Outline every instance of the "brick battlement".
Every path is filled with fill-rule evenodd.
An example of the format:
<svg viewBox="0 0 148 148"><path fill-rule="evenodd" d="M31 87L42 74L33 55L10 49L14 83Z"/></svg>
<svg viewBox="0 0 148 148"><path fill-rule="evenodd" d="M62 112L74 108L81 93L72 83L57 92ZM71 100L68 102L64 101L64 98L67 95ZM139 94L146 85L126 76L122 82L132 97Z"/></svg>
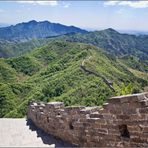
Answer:
<svg viewBox="0 0 148 148"><path fill-rule="evenodd" d="M114 97L108 100L108 103L105 103L102 108L98 107L64 107L64 104L61 102L39 103L33 102L29 104L28 111L28 119L32 120L36 126L42 129L46 132L52 134L54 136L78 146L93 147L97 146L98 147L148 147L148 93L140 93L142 94L137 94L125 96Z"/></svg>

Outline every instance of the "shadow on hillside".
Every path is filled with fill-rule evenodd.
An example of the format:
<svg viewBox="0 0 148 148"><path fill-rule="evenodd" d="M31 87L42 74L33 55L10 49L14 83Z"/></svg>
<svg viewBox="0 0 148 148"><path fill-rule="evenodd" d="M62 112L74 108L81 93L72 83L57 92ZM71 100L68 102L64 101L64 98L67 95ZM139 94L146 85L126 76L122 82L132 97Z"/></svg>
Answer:
<svg viewBox="0 0 148 148"><path fill-rule="evenodd" d="M67 142L61 141L63 140L58 139L55 137L51 135L46 133L42 130L36 127L30 119L28 119L26 125L30 127L28 128L32 131L36 131L37 135L38 138L39 136L42 140L44 144L46 144L50 145L55 144L55 148L58 147L77 147Z"/></svg>

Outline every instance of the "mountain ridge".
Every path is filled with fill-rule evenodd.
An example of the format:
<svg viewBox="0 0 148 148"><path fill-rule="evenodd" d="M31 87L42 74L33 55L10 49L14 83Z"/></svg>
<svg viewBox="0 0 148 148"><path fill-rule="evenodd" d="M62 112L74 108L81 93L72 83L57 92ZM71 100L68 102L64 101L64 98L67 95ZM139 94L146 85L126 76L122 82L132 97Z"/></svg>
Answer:
<svg viewBox="0 0 148 148"><path fill-rule="evenodd" d="M62 24L56 23L52 23L48 21L42 21L38 22L34 20L32 20L32 21L20 23L15 25L13 25L6 27L0 28L0 39L2 39L12 41L24 41L32 39L43 38L47 37L48 36L55 36L64 34L69 33L74 33L72 32L79 33L87 33L87 31L79 28L77 27L71 26L67 26Z"/></svg>
<svg viewBox="0 0 148 148"><path fill-rule="evenodd" d="M139 77L139 74L135 76L135 71L130 71L127 66L120 64L117 59L110 56L106 56L103 49L87 44L81 43L76 43L61 41L52 41L45 46L41 47L30 52L24 55L18 57L5 59L1 58L0 61L0 71L1 75L0 80L0 96L1 100L0 107L0 117L23 117L26 113L27 106L28 102L34 99L46 102L51 101L62 101L67 105L84 105L88 106L101 105L105 102L108 97L118 94L118 95L123 94L135 93L143 90L143 89L147 84L146 73L144 77ZM85 66L85 69L91 71L90 75L83 70L82 71L81 66ZM109 85L112 86L115 91L113 91ZM108 85L105 81L107 80L110 84Z"/></svg>
<svg viewBox="0 0 148 148"><path fill-rule="evenodd" d="M0 40L1 44L0 45L0 57L12 57L20 55L32 50L35 48L40 47L54 40L58 40L72 42L77 42L89 44L94 45L98 47L103 48L106 53L111 55L113 56L117 56L121 58L128 56L126 57L132 56L137 58L144 62L148 61L148 35L140 36L126 34L122 34L111 28L109 28L104 30L84 33L73 33L73 32L55 36L48 36L45 38L39 39L35 39L24 42L13 42L2 40Z"/></svg>
<svg viewBox="0 0 148 148"><path fill-rule="evenodd" d="M141 36L132 35L126 34L122 34L111 28L110 28L103 30L99 31L89 32L85 34L77 34L65 36L64 35L60 37L59 38L59 39L68 41L73 42L78 42L91 44L104 49L105 51L114 56L120 56L120 57L128 55L132 55L140 58L141 59L148 60L148 37L147 35Z"/></svg>

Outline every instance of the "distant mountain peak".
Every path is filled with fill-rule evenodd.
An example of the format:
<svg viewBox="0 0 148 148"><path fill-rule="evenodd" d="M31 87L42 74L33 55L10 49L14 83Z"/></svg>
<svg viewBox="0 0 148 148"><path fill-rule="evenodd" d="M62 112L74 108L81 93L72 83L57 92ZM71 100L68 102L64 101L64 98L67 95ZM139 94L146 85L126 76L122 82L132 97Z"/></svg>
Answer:
<svg viewBox="0 0 148 148"><path fill-rule="evenodd" d="M57 36L72 33L87 33L87 31L79 28L77 27L72 26L68 26L57 23L52 23L46 20L47 21L42 21L38 22L35 20L30 20L32 21L20 23L13 26L9 27L0 28L0 39L2 39L10 41L23 41L33 39L44 38L52 36Z"/></svg>
<svg viewBox="0 0 148 148"><path fill-rule="evenodd" d="M31 21L25 23L29 23L28 24L30 23L32 24L36 23L34 24L39 23L35 20L31 20Z"/></svg>
<svg viewBox="0 0 148 148"><path fill-rule="evenodd" d="M109 32L119 33L119 32L112 28L108 28L108 29L103 30Z"/></svg>
<svg viewBox="0 0 148 148"><path fill-rule="evenodd" d="M52 23L47 20L43 21L38 22L40 23L45 23L50 24Z"/></svg>

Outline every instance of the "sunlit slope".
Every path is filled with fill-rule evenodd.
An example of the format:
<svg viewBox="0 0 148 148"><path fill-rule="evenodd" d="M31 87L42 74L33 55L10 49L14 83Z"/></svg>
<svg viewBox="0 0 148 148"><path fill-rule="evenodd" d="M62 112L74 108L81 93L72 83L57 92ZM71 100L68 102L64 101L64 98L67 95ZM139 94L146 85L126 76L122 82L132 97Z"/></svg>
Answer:
<svg viewBox="0 0 148 148"><path fill-rule="evenodd" d="M121 64L114 58L103 53L102 50L96 47L80 43L76 43L64 42L58 41L60 42L52 42L46 46L42 47L38 49L34 50L26 55L15 58L5 59L0 59L0 81L1 79L0 88L0 117L23 117L25 116L28 103L30 100L53 101L63 101L67 105L84 105L88 106L97 105L102 105L104 101L111 96L118 94L124 94L133 93L141 91L147 85L147 81L138 76L133 73L125 66ZM107 82L109 82L111 86L109 86ZM85 71L86 68L89 72Z"/></svg>
<svg viewBox="0 0 148 148"><path fill-rule="evenodd" d="M16 42L18 43L13 42L9 42L4 40L0 41L0 57L12 57L20 55L30 51L37 47L40 47L54 40L74 42L77 42L91 44L103 49L107 54L121 58L124 57L128 58L127 57L131 56L136 57L138 62L139 62L139 58L141 62L145 62L148 58L148 35L138 36L126 34L122 34L110 28L101 31L97 31L85 33L72 33L64 35L56 36L57 37L41 38L42 39L36 38L36 39L24 42Z"/></svg>

